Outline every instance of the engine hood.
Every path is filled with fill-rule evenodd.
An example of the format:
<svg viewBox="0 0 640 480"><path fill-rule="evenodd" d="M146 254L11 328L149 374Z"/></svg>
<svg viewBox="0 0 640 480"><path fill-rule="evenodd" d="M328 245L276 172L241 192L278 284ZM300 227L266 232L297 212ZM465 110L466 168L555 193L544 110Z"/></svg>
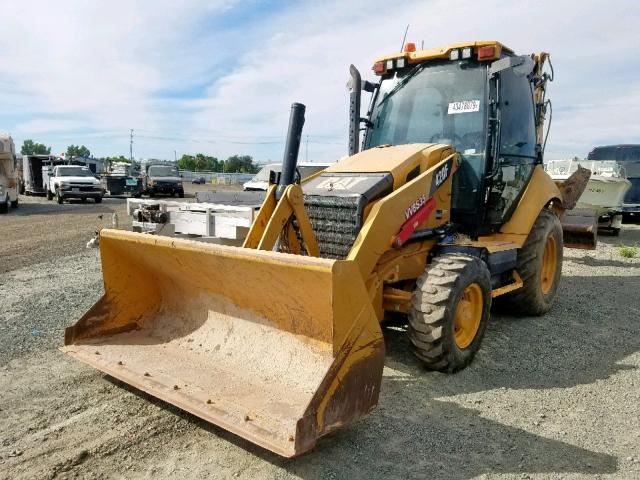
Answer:
<svg viewBox="0 0 640 480"><path fill-rule="evenodd" d="M395 189L407 182L407 177L418 165L421 172L426 170L454 152L453 146L441 144L407 144L395 146L381 146L362 151L339 162L327 168L323 173L392 173Z"/></svg>
<svg viewBox="0 0 640 480"><path fill-rule="evenodd" d="M59 182L74 183L80 183L90 185L96 185L100 184L99 180L93 177L79 176L63 176L58 178L55 180Z"/></svg>
<svg viewBox="0 0 640 480"><path fill-rule="evenodd" d="M155 181L176 183L180 183L184 180L180 177L166 176L149 176L149 180L151 181Z"/></svg>

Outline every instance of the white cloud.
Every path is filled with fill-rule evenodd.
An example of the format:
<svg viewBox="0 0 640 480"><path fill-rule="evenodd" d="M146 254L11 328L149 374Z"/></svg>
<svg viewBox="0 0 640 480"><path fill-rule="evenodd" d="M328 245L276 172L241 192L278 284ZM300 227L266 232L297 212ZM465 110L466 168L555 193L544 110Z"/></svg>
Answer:
<svg viewBox="0 0 640 480"><path fill-rule="evenodd" d="M430 47L470 39L498 39L523 54L542 50L551 51L557 78L548 91L554 105L554 119L547 152L550 156L583 155L596 143L640 141L637 118L640 95L639 69L633 50L640 40L636 24L640 14L640 4L629 2L577 2L425 1L384 2L379 0L348 2L334 0L290 4L271 14L260 3L160 1L156 2L24 2L3 12L3 34L0 39L0 98L6 110L0 117L10 123L17 137L39 133L63 146L85 140L96 154L123 153L128 149L127 128L137 128L136 151L143 156L171 156L174 148L180 152L201 150L221 156L245 152L260 158L280 159L290 103L300 101L308 105L305 133L310 135L309 156L319 160L336 159L346 150L347 94L345 86L350 62L356 64L365 77L372 78L370 67L375 57L398 50L406 24L411 23L408 40ZM228 12L266 10L253 20L219 29ZM87 130L107 133L89 137ZM77 132L77 142L65 140ZM239 22L232 14L228 22Z"/></svg>
<svg viewBox="0 0 640 480"><path fill-rule="evenodd" d="M411 23L407 40L430 47L470 39L498 39L521 53L545 50L551 51L557 78L548 91L555 105L554 121L548 147L549 155L585 154L595 143L614 141L640 141L632 113L637 107L630 106L623 115L616 106L627 97L629 105L638 105L636 92L640 90L637 63L633 61L630 45L637 45L640 38L635 24L640 16L639 5L625 2L609 2L606 7L594 2L549 2L537 3L486 1L462 1L403 2L403 7L394 2L366 2L356 5L350 2L326 1L298 6L273 21L270 35L266 36L259 47L243 55L236 70L213 83L194 123L194 127L204 125L264 135L285 132L289 103L300 100L308 106L306 132L312 135L336 135L346 144L347 93L344 87L349 63L354 62L366 77L371 78L370 67L375 57L398 50L406 23ZM319 159L336 158L344 153L345 145L314 145L312 151ZM618 81L620 70L632 76L626 84ZM628 96L619 90L629 88Z"/></svg>
<svg viewBox="0 0 640 480"><path fill-rule="evenodd" d="M120 0L108 2L42 2L26 1L3 10L3 33L0 37L0 80L10 108L3 115L27 116L27 122L17 126L17 135L34 133L33 122L48 122L52 127L50 133L63 130L62 126L85 125L78 130L122 128L124 132L130 125L166 128L172 123L154 100L158 91L172 88L202 73L200 62L191 62L178 54L185 46L180 42L190 27L197 25L201 15L215 15L228 9L230 2L181 1L129 2Z"/></svg>

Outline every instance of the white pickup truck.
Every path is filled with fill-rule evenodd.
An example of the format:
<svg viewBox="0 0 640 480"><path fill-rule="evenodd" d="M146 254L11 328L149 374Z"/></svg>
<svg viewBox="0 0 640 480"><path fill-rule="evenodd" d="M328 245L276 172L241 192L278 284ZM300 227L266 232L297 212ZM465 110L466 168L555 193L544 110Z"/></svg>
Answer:
<svg viewBox="0 0 640 480"><path fill-rule="evenodd" d="M95 203L101 203L103 194L101 183L87 167L75 165L60 165L54 167L51 173L46 194L49 200L55 198L58 204L62 204L65 199L75 198L84 201L88 198L94 199Z"/></svg>

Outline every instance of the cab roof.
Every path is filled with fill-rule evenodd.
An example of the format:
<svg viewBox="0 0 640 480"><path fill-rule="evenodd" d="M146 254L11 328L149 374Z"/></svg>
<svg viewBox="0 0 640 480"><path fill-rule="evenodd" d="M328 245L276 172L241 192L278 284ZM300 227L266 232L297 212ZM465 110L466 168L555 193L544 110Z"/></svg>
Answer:
<svg viewBox="0 0 640 480"><path fill-rule="evenodd" d="M377 70L375 66L380 63L385 64L387 60L395 60L400 58L404 58L408 64L415 64L433 60L445 60L450 58L450 55L453 50L461 50L469 47L473 49L473 55L480 59L489 60L494 60L500 58L503 53L513 54L513 50L499 42L494 40L477 40L452 44L442 47L418 50L415 49L415 44L411 43L407 43L404 47L403 51L376 59L374 63L374 73L381 74L385 71ZM479 50L483 47L493 47L493 54L484 58L479 58Z"/></svg>

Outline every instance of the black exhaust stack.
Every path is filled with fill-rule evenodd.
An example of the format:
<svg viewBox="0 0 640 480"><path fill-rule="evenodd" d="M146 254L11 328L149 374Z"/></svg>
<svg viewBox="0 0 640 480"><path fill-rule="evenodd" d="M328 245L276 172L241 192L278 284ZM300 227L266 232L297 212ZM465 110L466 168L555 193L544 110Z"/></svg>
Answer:
<svg viewBox="0 0 640 480"><path fill-rule="evenodd" d="M283 161L277 189L275 194L276 200L280 200L287 186L294 183L302 132L305 120L305 115L306 105L299 103L293 103L291 107L291 111L285 148Z"/></svg>
<svg viewBox="0 0 640 480"><path fill-rule="evenodd" d="M351 77L350 82L350 100L349 123L349 156L353 155L359 151L359 143L361 100L362 81L360 73L356 67L352 64L350 67L350 73Z"/></svg>

